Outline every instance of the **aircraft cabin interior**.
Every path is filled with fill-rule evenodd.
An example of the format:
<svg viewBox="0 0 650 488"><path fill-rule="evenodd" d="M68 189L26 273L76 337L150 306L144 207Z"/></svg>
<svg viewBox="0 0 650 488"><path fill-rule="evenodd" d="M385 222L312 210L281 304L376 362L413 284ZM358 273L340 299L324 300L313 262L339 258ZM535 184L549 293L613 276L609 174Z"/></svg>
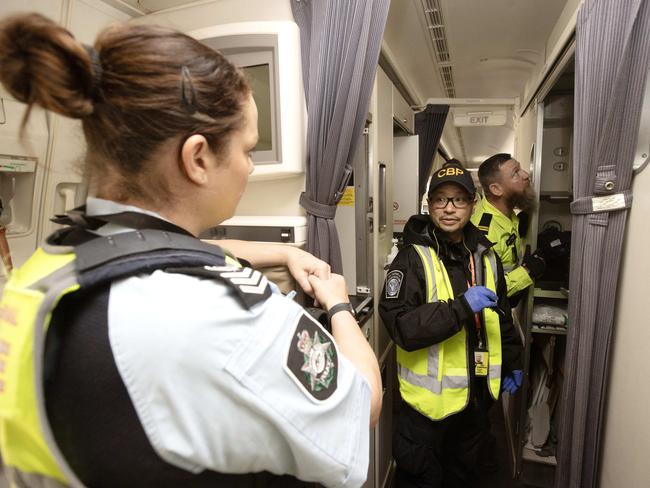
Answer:
<svg viewBox="0 0 650 488"><path fill-rule="evenodd" d="M483 196L478 167L494 154L509 153L529 176L535 196L530 208L519 216L522 247L549 249L544 272L524 291L512 309L514 328L521 342L523 381L515 394L502 393L490 411L494 468L481 473L475 487L641 488L650 486L650 423L645 416L650 398L650 383L646 379L650 330L646 305L650 296L647 216L650 212L650 172L644 170L650 155L650 61L647 54L650 0L40 0L2 0L0 19L19 12L38 12L66 27L80 41L91 46L100 30L116 22L172 27L223 53L249 80L258 111L259 141L251 155L255 167L234 216L202 234L203 239L237 239L319 250L323 259L344 276L359 326L376 355L382 379L382 410L377 424L370 432L367 488L398 487L392 442L402 404L398 372L398 350L380 316L380 303L391 261L404 246L405 227L411 215L428 214L428 183L452 158L459 161ZM85 203L89 185L83 167L86 148L80 122L34 107L28 124L21 129L26 106L0 85L0 251L3 261L1 286L60 225L49 220ZM311 304L284 266L271 266L261 271L285 293L297 290L296 301ZM296 16L302 8L323 19ZM318 10L315 1L330 5Z"/></svg>

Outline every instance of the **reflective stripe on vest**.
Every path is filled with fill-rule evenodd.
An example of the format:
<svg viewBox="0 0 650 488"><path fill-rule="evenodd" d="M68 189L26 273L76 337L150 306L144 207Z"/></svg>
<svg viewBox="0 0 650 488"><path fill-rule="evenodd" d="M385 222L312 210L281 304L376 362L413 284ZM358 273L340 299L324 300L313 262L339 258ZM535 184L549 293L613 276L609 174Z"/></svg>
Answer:
<svg viewBox="0 0 650 488"><path fill-rule="evenodd" d="M468 372L469 356L466 345L466 330L462 328L458 333L442 342L420 350L408 352L397 346L397 357L400 391L404 400L414 408L433 420L440 420L464 409L468 402L469 386L469 376ZM451 299L452 287L446 270L437 257L433 249L425 246L414 246L421 259L425 273L427 302L431 303ZM487 330L486 339L489 350L489 367L488 376L491 395L496 399L499 393L501 372L500 326L497 314L489 309L484 312L483 320ZM482 262L488 271L485 286L496 291L496 260L491 250ZM477 266L477 283L483 283L483 266ZM476 262L481 262L480 254L476 252ZM497 344L491 348L488 344Z"/></svg>
<svg viewBox="0 0 650 488"><path fill-rule="evenodd" d="M488 308L482 310L483 322L486 332L486 343L489 353L488 384L489 390L494 400L498 399L500 388L502 369L502 361L500 320L496 312ZM493 251L489 250L484 256L484 260L485 266L488 271L486 274L485 286L496 293L498 280L496 256ZM478 279L477 275L477 283L481 283Z"/></svg>

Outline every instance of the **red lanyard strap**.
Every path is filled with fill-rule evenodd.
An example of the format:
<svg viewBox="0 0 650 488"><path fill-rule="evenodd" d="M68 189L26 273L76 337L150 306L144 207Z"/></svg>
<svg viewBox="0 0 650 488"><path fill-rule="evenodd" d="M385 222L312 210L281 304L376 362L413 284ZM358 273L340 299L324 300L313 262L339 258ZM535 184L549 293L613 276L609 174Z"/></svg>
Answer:
<svg viewBox="0 0 650 488"><path fill-rule="evenodd" d="M467 281L468 288L476 285L476 281L475 264L473 255L470 251L470 261L471 283ZM480 319L479 313L474 314L474 319L477 332L480 341L481 320Z"/></svg>

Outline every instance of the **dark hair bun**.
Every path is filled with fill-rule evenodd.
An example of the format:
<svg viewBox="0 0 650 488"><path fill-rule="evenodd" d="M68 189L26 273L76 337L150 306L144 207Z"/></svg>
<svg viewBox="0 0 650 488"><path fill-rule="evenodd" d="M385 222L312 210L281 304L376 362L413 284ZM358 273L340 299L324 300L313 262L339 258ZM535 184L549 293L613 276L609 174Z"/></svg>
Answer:
<svg viewBox="0 0 650 488"><path fill-rule="evenodd" d="M36 104L65 116L75 118L82 118L93 113L93 102L91 97L92 83L91 59L83 45L75 39L69 31L47 18L39 14L24 14L11 17L0 23L0 80L12 96L18 100L31 105Z"/></svg>

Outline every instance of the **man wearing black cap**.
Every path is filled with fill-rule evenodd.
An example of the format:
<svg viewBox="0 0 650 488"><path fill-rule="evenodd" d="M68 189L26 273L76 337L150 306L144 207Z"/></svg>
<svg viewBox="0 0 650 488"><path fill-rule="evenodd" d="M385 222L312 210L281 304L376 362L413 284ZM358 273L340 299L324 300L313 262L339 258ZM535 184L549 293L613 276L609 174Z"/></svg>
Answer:
<svg viewBox="0 0 650 488"><path fill-rule="evenodd" d="M404 247L394 259L387 276L379 307L381 317L397 347L397 362L402 406L393 443L393 454L397 464L396 486L472 487L488 428L487 412L501 390L521 384L520 365L521 343L513 327L501 262L492 250L492 243L469 221L473 210L476 190L470 175L462 167L451 165L434 173L428 190L429 215L415 215L410 218L404 230Z"/></svg>

